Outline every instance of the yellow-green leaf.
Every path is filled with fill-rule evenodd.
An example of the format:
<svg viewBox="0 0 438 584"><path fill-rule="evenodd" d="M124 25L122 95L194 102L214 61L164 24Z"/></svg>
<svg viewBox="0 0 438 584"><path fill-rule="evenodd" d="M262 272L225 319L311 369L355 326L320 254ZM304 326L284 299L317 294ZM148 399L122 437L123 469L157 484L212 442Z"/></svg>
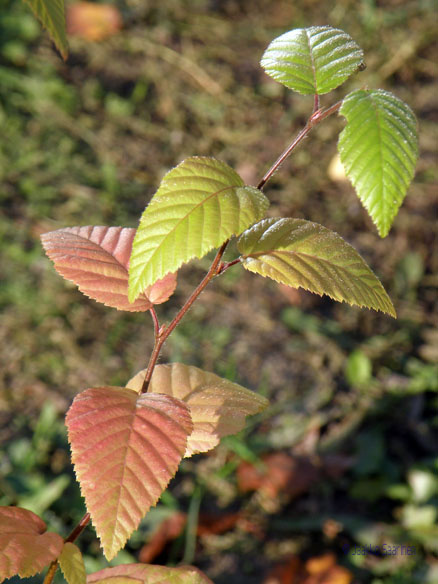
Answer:
<svg viewBox="0 0 438 584"><path fill-rule="evenodd" d="M326 26L316 26L308 28L292 30L273 40L262 57L261 65L272 78L289 88L302 94L325 94L339 86L352 74L357 71L363 60L363 52L348 34L341 30Z"/></svg>
<svg viewBox="0 0 438 584"><path fill-rule="evenodd" d="M74 544L70 542L64 543L63 549L58 561L65 578L69 584L86 584L86 574L85 567L82 555L78 547Z"/></svg>
<svg viewBox="0 0 438 584"><path fill-rule="evenodd" d="M170 272L174 272L184 263L194 258L201 258L212 249L219 246L232 236L240 234L253 223L262 218L269 204L267 199L259 189L245 185L237 173L227 165L213 158L201 157L192 157L185 160L165 176L158 190L145 210L134 240L129 269L129 299L132 303L146 288Z"/></svg>
<svg viewBox="0 0 438 584"><path fill-rule="evenodd" d="M337 234L318 224L299 219L285 218L271 218L263 220L242 234L238 242L238 248L242 255L241 261L245 269L269 277L278 282L294 287L300 287L320 295L325 294L338 301L344 301L350 304L382 311L395 317L396 313L391 301L379 280L356 251Z"/></svg>
<svg viewBox="0 0 438 584"><path fill-rule="evenodd" d="M417 122L414 114L409 106L392 94L383 90L357 90L348 95L344 100L339 113L347 118L347 125L339 136L338 149L346 174L353 184L362 203L376 225L381 237L385 237L388 233L413 177L418 154Z"/></svg>
<svg viewBox="0 0 438 584"><path fill-rule="evenodd" d="M66 59L68 52L68 44L66 34L64 0L24 0L31 8L36 16L41 22L47 30L50 36L60 52L64 59Z"/></svg>

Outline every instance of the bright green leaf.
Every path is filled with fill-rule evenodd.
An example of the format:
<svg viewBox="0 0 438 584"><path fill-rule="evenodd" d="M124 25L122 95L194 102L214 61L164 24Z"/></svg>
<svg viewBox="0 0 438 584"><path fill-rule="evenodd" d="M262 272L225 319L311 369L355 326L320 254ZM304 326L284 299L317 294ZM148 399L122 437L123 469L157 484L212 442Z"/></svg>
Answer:
<svg viewBox="0 0 438 584"><path fill-rule="evenodd" d="M278 282L294 287L300 287L320 295L326 294L336 300L385 312L395 317L395 310L388 296L380 282L357 252L337 234L318 224L299 219L268 218L261 221L243 233L238 242L238 249L243 254L241 259L244 269L269 277Z"/></svg>
<svg viewBox="0 0 438 584"><path fill-rule="evenodd" d="M366 386L370 382L372 375L372 364L370 359L360 350L354 350L349 356L347 360L345 373L348 381L351 385L362 387Z"/></svg>
<svg viewBox="0 0 438 584"><path fill-rule="evenodd" d="M129 299L132 303L144 289L170 272L174 272L184 263L196 257L200 258L214 248L218 247L233 235L238 235L253 223L262 218L269 204L267 199L257 188L245 186L238 174L224 163L208 157L192 157L185 160L165 176L157 192L143 214L133 245L133 249L130 260Z"/></svg>
<svg viewBox="0 0 438 584"><path fill-rule="evenodd" d="M68 53L68 46L66 34L64 4L64 0L24 0L31 8L36 16L41 22L47 30L50 36L63 57L65 60Z"/></svg>
<svg viewBox="0 0 438 584"><path fill-rule="evenodd" d="M387 235L412 179L418 155L418 143L416 118L409 106L390 93L383 90L359 90L349 94L344 100L339 113L347 118L347 125L339 136L338 149L347 175L354 186L362 203L370 215L382 237Z"/></svg>
<svg viewBox="0 0 438 584"><path fill-rule="evenodd" d="M301 29L296 29L288 32L273 40L262 57L261 64L267 74L287 87L302 94L325 94L342 84L345 80L359 68L363 62L363 52L350 36L341 30L332 28L328 26L320 26Z"/></svg>
<svg viewBox="0 0 438 584"><path fill-rule="evenodd" d="M74 544L70 542L64 543L63 549L58 561L65 578L69 584L86 584L86 574L85 567L82 555L78 547Z"/></svg>

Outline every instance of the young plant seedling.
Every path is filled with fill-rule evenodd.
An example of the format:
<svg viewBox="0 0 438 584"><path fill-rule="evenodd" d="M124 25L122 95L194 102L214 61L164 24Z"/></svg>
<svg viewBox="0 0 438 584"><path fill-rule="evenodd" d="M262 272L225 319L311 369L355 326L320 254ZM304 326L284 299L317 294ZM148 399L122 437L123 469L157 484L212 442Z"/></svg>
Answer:
<svg viewBox="0 0 438 584"><path fill-rule="evenodd" d="M361 307L374 309L396 317L394 307L383 286L359 254L340 236L321 225L298 218L264 217L270 203L263 191L277 169L312 129L337 112L347 120L337 146L345 171L382 237L387 235L413 176L418 154L416 120L410 108L391 93L382 90L358 89L330 107L321 107L320 96L335 89L363 67L363 51L345 32L326 26L292 30L273 40L260 61L267 74L293 91L314 96L314 106L307 123L256 186L246 185L239 175L224 162L208 157L190 157L168 172L142 215L138 229L98 226L68 227L42 235L44 249L63 278L73 281L86 296L119 310L151 313L155 341L148 365L122 387L103 385L87 389L76 396L66 416L72 460L88 512L68 538L47 531L44 522L30 511L12 507L0 509L0 577L31 576L50 564L45 583L50 583L59 564L69 583L131 582L207 583L210 579L193 567L170 568L137 563L105 569L87 577L79 548L73 543L91 519L107 560L114 559L150 508L155 505L184 458L213 449L223 437L240 431L247 417L263 410L268 404L263 397L214 374L183 363L157 364L162 346L210 281L237 266L281 283ZM155 306L166 301L175 290L178 268L195 258L201 258L217 247L217 252L207 273L169 324L160 324ZM237 237L238 257L225 263L222 257L232 237Z"/></svg>

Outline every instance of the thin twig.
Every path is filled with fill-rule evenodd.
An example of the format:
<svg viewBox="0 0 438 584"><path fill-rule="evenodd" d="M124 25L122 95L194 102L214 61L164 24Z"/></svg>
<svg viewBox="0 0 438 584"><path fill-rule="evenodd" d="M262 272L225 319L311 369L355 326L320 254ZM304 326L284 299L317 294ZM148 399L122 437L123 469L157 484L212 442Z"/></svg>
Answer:
<svg viewBox="0 0 438 584"><path fill-rule="evenodd" d="M86 513L68 536L64 539L64 543L73 543L79 536L88 524L90 520L90 514ZM54 559L49 566L48 571L45 577L43 584L51 584L55 575L57 571L58 565L58 559Z"/></svg>
<svg viewBox="0 0 438 584"><path fill-rule="evenodd" d="M158 319L158 317L154 308L153 306L150 310L151 316L153 320L154 326L155 339L157 339L159 335L160 327Z"/></svg>
<svg viewBox="0 0 438 584"><path fill-rule="evenodd" d="M307 135L313 127L329 116L338 111L342 104L341 100L329 108L325 110L318 109L313 112L305 126L297 135L290 145L286 149L278 158L263 177L257 186L257 188L261 190L272 177L282 164L299 144Z"/></svg>
<svg viewBox="0 0 438 584"><path fill-rule="evenodd" d="M161 328L155 342L155 345L151 355L142 386L141 393L147 393L153 371L157 362L162 347L168 337L176 327L195 301L211 280L220 272L221 264L221 260L229 241L230 240L226 240L218 251L208 272L201 282L193 292L175 317L167 327Z"/></svg>

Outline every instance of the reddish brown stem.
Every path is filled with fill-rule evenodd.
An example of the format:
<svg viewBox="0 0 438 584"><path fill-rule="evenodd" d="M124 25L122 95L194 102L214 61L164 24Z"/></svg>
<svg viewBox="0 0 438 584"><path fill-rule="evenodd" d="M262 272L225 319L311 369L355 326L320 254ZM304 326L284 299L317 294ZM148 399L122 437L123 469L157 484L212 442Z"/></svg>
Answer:
<svg viewBox="0 0 438 584"><path fill-rule="evenodd" d="M257 186L258 189L262 189L297 146L304 139L314 126L318 124L323 120L337 111L338 111L342 104L342 102L338 102L329 108L325 110L318 109L313 112L305 126L297 135L290 145L286 149L278 158L261 180ZM319 104L319 100L315 100L315 106Z"/></svg>
<svg viewBox="0 0 438 584"><path fill-rule="evenodd" d="M67 537L64 541L66 542L64 543L70 542L72 543L77 539L88 524L91 518L89 513L86 513L83 517L78 524Z"/></svg>
<svg viewBox="0 0 438 584"><path fill-rule="evenodd" d="M72 531L64 540L64 543L73 543L79 536L88 524L90 520L90 514L86 513L75 528ZM56 573L58 566L58 561L56 558L50 565L47 573L44 580L43 584L51 584Z"/></svg>
<svg viewBox="0 0 438 584"><path fill-rule="evenodd" d="M156 340L159 334L160 328L160 327L157 315L155 310L153 306L150 310L151 316L153 320L154 326L155 338Z"/></svg>
<svg viewBox="0 0 438 584"><path fill-rule="evenodd" d="M156 339L154 348L152 352L146 372L141 391L143 393L147 392L153 372L163 345L169 336L179 323L195 301L199 296L211 280L219 273L221 266L221 260L229 241L228 240L222 244L216 255L208 272L201 282L193 292L175 317L167 327L160 329L159 333Z"/></svg>

